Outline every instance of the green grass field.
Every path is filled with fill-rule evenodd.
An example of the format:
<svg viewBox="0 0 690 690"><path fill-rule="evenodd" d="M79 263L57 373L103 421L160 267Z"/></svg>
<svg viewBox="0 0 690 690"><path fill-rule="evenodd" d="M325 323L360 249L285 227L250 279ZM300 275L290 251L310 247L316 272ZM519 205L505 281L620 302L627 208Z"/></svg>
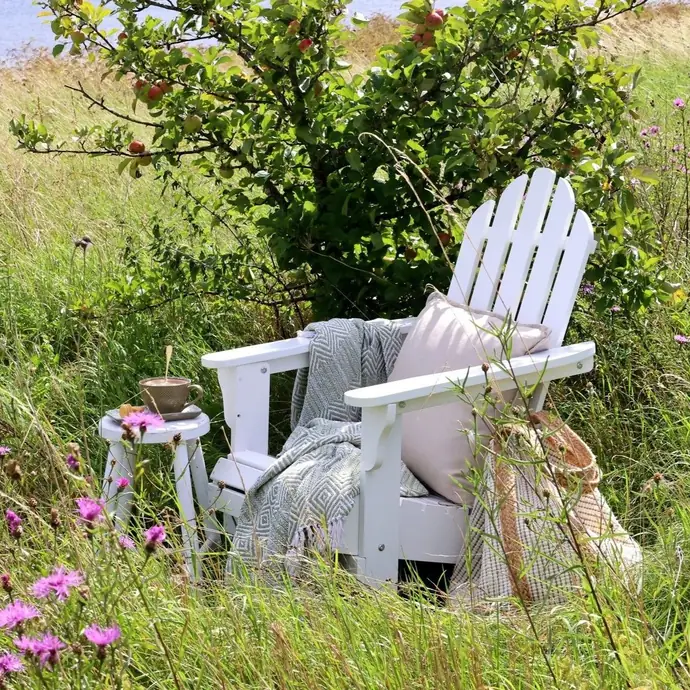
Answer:
<svg viewBox="0 0 690 690"><path fill-rule="evenodd" d="M161 372L165 344L176 347L172 371L200 380L207 390L205 407L216 421L206 449L209 465L224 451L220 398L215 381L200 368L204 352L276 338L280 332L272 314L252 305L194 296L141 311L110 302L109 285L128 279L127 253L146 255L153 217L170 217L172 199L150 172L139 180L117 174L115 160L28 155L16 150L6 122L22 111L51 122L65 137L76 124L99 117L62 85L79 79L124 105L129 97L119 86L101 82L97 66L37 57L18 67L0 69L0 443L11 446L21 468L22 480L0 476L0 507L25 514L24 537L17 543L0 527L0 572L10 572L16 597L27 597L31 583L58 563L87 572L87 585L64 604L46 604L44 618L56 635L75 644L85 624L118 622L123 632L118 648L100 661L86 643L64 650L58 670L43 670L40 682L44 688L405 688L690 688L690 563L690 349L673 341L676 334L690 335L689 303L684 296L640 314L596 316L582 297L568 340L595 339L598 350L596 372L551 389L551 402L592 447L605 471L603 491L620 519L645 547L645 580L641 596L631 596L614 583L599 582L600 612L590 596L534 617L534 629L523 614L484 618L443 608L428 590L411 585L407 597L369 591L323 563L303 580L272 589L247 577L223 582L223 557L209 561L206 585L191 588L176 548L166 557L122 550L110 535L89 540L70 526L74 497L88 490L87 480L66 472L66 443L77 441L93 474L100 474L106 452L95 431L102 412L134 396L138 379ZM630 136L667 116L674 97L690 98L685 35L690 32L690 12L673 8L619 21L604 42L605 50L643 65L638 119L630 123ZM141 518L164 516L173 547L175 519L168 453L155 454L142 491L148 500ZM376 44L394 36L390 24L380 19L350 43L358 64L366 64ZM671 244L675 279L686 287L690 274L687 247ZM277 392L276 410L286 418L289 382ZM38 687L19 673L6 684L19 688ZM86 234L94 243L85 253L73 242ZM63 525L51 527L50 509L58 510ZM0 653L11 646L8 635L0 631Z"/></svg>

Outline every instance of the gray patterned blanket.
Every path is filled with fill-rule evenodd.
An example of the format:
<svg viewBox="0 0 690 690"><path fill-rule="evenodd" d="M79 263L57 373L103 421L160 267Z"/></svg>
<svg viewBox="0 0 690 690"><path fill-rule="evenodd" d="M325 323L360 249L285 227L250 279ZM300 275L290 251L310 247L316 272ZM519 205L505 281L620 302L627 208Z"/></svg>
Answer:
<svg viewBox="0 0 690 690"><path fill-rule="evenodd" d="M310 325L306 330L314 333L309 355L310 367L298 371L292 398L292 432L274 463L246 495L234 537L235 549L244 562L256 566L263 566L277 559L292 573L296 573L305 548L338 547L344 523L360 490L360 428L361 410L344 404L344 393L349 390L385 382L391 372L404 338L398 327L386 320L371 321L336 319ZM428 492L403 464L401 478L401 495L407 497L426 496Z"/></svg>

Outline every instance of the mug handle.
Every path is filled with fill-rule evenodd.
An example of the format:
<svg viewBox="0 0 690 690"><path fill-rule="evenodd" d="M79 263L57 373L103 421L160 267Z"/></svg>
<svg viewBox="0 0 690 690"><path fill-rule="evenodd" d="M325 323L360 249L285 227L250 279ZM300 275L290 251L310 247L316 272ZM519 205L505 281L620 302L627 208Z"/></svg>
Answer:
<svg viewBox="0 0 690 690"><path fill-rule="evenodd" d="M199 402L203 398L204 392L202 386L195 384L189 386L190 392L192 391L197 394L191 398L193 399L187 401L186 406L190 406L195 404Z"/></svg>

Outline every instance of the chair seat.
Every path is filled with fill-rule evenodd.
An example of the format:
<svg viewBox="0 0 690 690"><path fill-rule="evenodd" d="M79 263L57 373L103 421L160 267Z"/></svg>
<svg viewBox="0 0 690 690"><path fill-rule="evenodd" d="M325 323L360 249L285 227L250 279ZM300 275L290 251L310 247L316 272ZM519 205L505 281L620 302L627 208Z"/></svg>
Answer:
<svg viewBox="0 0 690 690"><path fill-rule="evenodd" d="M468 506L454 504L439 496L433 495L419 498L400 498L400 559L444 563L455 563L463 549L469 514ZM238 518L245 492L251 488L275 459L271 456L246 451L219 459L211 474L211 482L209 486L209 499L217 509ZM357 500L345 522L343 541L339 550L344 554L358 556L359 514L359 501Z"/></svg>

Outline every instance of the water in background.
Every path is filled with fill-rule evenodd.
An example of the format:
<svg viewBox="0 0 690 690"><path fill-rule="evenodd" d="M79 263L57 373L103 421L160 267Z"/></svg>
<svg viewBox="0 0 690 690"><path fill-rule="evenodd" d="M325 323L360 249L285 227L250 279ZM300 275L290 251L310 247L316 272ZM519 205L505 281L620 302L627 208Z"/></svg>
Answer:
<svg viewBox="0 0 690 690"><path fill-rule="evenodd" d="M0 60L11 58L12 51L22 49L28 44L34 47L52 47L54 44L52 31L44 18L36 17L40 9L29 0L0 0ZM359 12L367 15L379 13L394 16L400 13L400 6L404 0L353 0L349 8L349 12ZM446 5L448 2L439 2L438 5Z"/></svg>

